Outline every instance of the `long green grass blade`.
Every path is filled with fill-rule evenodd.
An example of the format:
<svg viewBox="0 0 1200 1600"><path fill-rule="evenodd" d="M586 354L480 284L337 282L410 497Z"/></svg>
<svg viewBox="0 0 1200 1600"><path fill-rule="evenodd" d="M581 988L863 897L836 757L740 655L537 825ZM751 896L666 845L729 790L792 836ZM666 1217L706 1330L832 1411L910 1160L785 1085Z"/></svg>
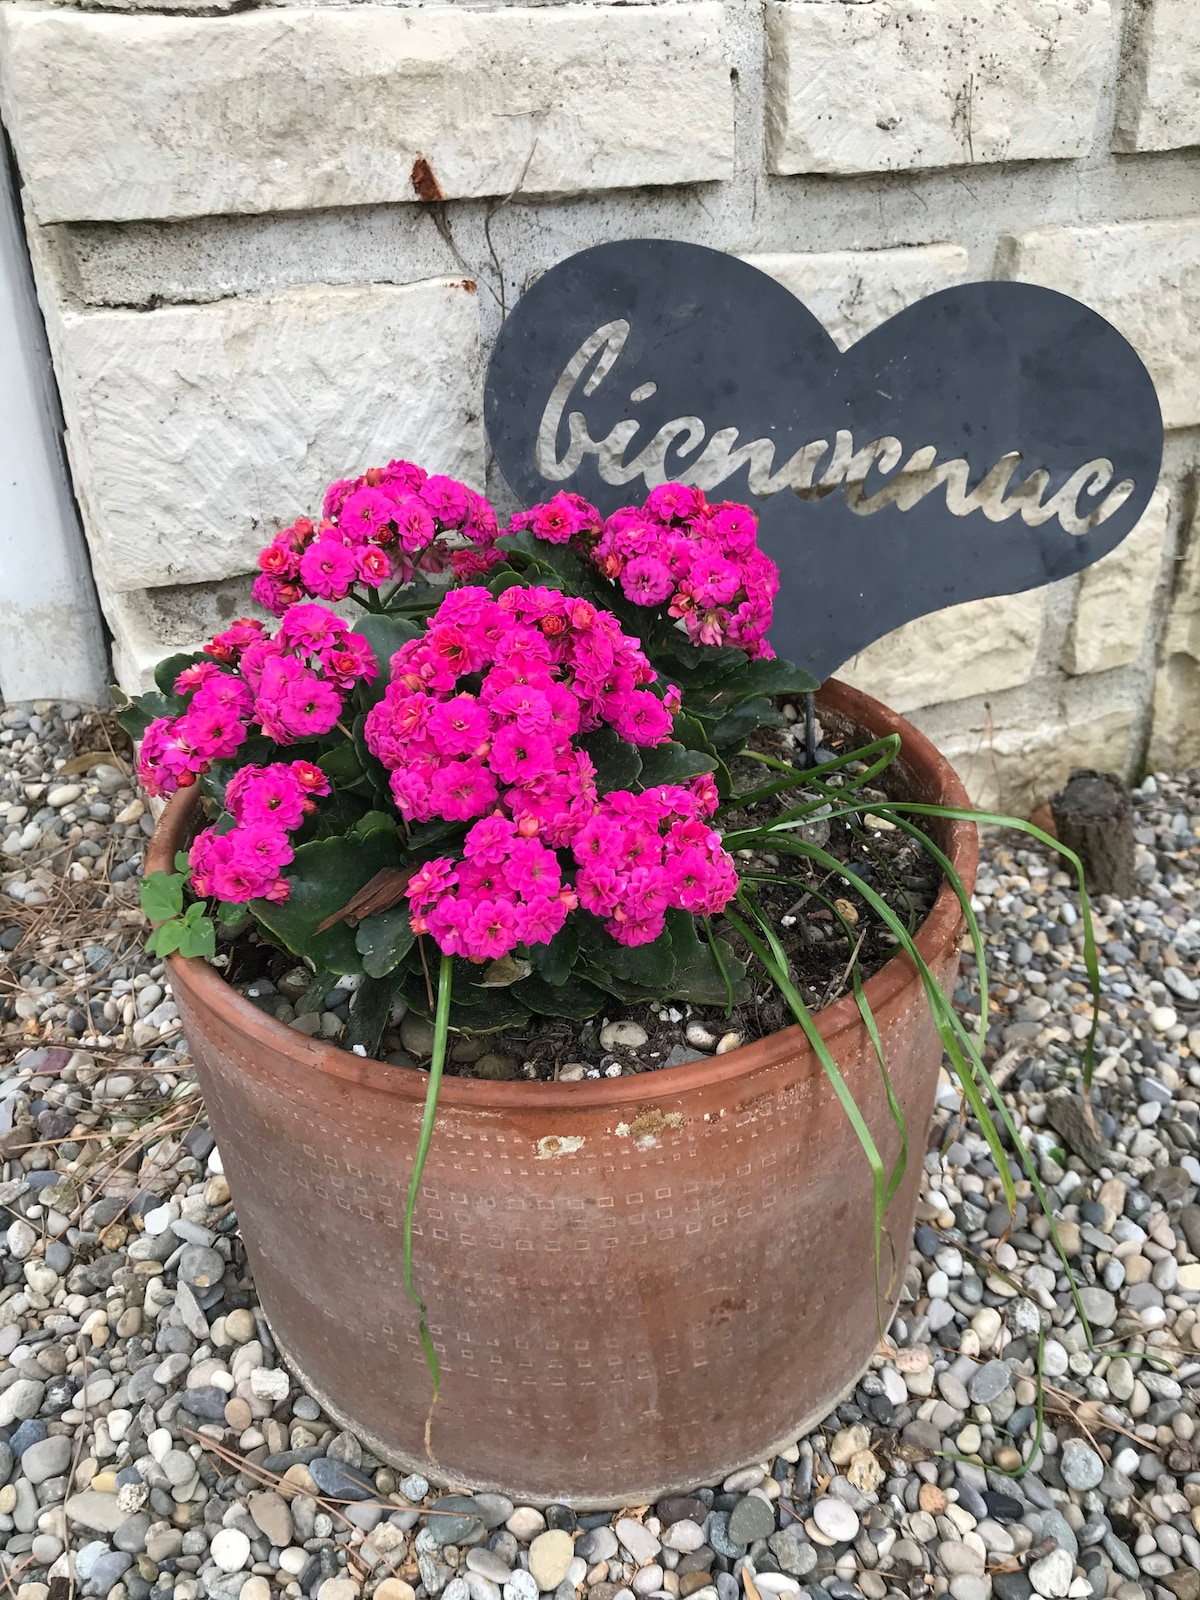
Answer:
<svg viewBox="0 0 1200 1600"><path fill-rule="evenodd" d="M906 1171L909 1147L907 1121L891 1082L875 1017L866 999L859 962L856 958L853 968L853 991L856 1004L871 1042L880 1069L891 1114L900 1134L901 1147L887 1184L884 1195L885 1210L895 1195Z"/></svg>
<svg viewBox="0 0 1200 1600"><path fill-rule="evenodd" d="M440 965L434 1027L434 1036L424 1110L407 1198L403 1232L403 1273L406 1293L420 1310L419 1334L425 1358L433 1380L433 1402L436 1403L440 1390L440 1366L427 1323L427 1306L414 1286L412 1236L414 1215L422 1177L434 1129L438 1100L447 1050L453 967L453 957L442 954Z"/></svg>
<svg viewBox="0 0 1200 1600"><path fill-rule="evenodd" d="M713 957L721 976L727 994L726 1017L732 1016L735 1004L735 992L732 980L720 951L720 944L713 931L710 917L706 915L703 919L703 923Z"/></svg>
<svg viewBox="0 0 1200 1600"><path fill-rule="evenodd" d="M854 887L889 928L914 963L926 994L937 1031L973 1113L978 1120L997 1167L1010 1211L1015 1209L1016 1197L1012 1177L998 1132L991 1118L968 1057L964 1057L949 1016L957 1019L932 973L918 951L911 933L877 892L861 880L855 878ZM846 864L810 841L772 838L772 848L807 857L847 882Z"/></svg>
<svg viewBox="0 0 1200 1600"><path fill-rule="evenodd" d="M978 1085L982 1080L1048 1221L1053 1244L1067 1274L1071 1293L1090 1348L1092 1333L1068 1259L1060 1239L1051 1206L1034 1163L971 1034L942 991L917 950L915 942L886 902L867 886L858 881L856 886L893 932L919 971L938 1031L964 1093L995 1160L1010 1211L1015 1209L1015 1188L999 1132ZM823 850L804 841L777 841L779 847L807 856L845 876L844 866ZM967 909L970 899L956 873L951 881L962 908ZM986 965L981 973L981 983L986 983Z"/></svg>
<svg viewBox="0 0 1200 1600"><path fill-rule="evenodd" d="M1081 921L1084 929L1084 961L1093 998L1092 1024L1085 1045L1083 1079L1085 1088L1090 1088L1095 1064L1095 1041L1098 1029L1101 988L1094 925L1083 866L1077 854L1037 826L1025 820L985 811L943 806L931 803L894 801L890 800L868 808L884 816L901 812L911 815L921 815L1007 828L1025 833L1065 859L1075 872L1080 900ZM866 809L852 803L845 809Z"/></svg>
<svg viewBox="0 0 1200 1600"><path fill-rule="evenodd" d="M749 894L739 889L737 902L758 925L767 943L760 940L741 917L727 907L724 914L755 954L785 999L809 1041L864 1151L871 1172L874 1231L873 1246L878 1312L881 1248L888 1184L881 1155L868 1126L825 1041L817 1028L811 1012L790 978L787 959L768 919Z"/></svg>

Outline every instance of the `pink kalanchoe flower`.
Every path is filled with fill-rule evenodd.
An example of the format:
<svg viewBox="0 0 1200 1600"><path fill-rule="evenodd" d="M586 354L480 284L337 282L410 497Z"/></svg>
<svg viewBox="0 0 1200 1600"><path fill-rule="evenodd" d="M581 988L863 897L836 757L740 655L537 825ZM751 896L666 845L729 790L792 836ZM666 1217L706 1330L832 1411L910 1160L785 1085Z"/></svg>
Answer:
<svg viewBox="0 0 1200 1600"><path fill-rule="evenodd" d="M219 633L204 647L205 653L226 664L236 664L246 649L263 638L265 632L264 625L256 619L239 619L223 632Z"/></svg>
<svg viewBox="0 0 1200 1600"><path fill-rule="evenodd" d="M401 495L410 495L418 493L428 477L426 470L413 463L398 459L390 462L382 469L381 484L392 492L397 498Z"/></svg>
<svg viewBox="0 0 1200 1600"><path fill-rule="evenodd" d="M253 582L251 592L253 600L278 618L284 616L290 606L300 599L302 592L298 584L261 573Z"/></svg>
<svg viewBox="0 0 1200 1600"><path fill-rule="evenodd" d="M338 527L344 535L357 543L376 536L380 529L394 521L396 509L394 496L381 488L360 487L347 496L338 513Z"/></svg>
<svg viewBox="0 0 1200 1600"><path fill-rule="evenodd" d="M330 793L329 780L313 763L300 762L241 767L231 778L225 790L225 807L238 823L267 822L283 830L295 829L315 807L315 797Z"/></svg>
<svg viewBox="0 0 1200 1600"><path fill-rule="evenodd" d="M193 692L215 675L219 675L221 670L215 661L207 660L195 663L182 671L175 680L174 689L177 694L187 694Z"/></svg>
<svg viewBox="0 0 1200 1600"><path fill-rule="evenodd" d="M210 827L197 836L189 853L193 888L199 895L237 903L264 897L277 903L287 899L291 888L282 871L295 857L289 836L316 807L316 796L330 792L328 778L310 762L301 761L244 767L234 774L225 789L225 804L236 825L220 836Z"/></svg>
<svg viewBox="0 0 1200 1600"><path fill-rule="evenodd" d="M349 690L357 681L372 682L378 675L378 669L370 643L364 635L348 632L337 642L327 646L320 652L320 662L327 679L342 690Z"/></svg>
<svg viewBox="0 0 1200 1600"><path fill-rule="evenodd" d="M676 483L667 483L652 489L647 499L645 509L648 515L663 522L683 521L696 514L705 504L705 497L702 490Z"/></svg>
<svg viewBox="0 0 1200 1600"><path fill-rule="evenodd" d="M180 737L176 719L162 717L151 722L144 733L140 750L138 773L140 785L154 797L165 797L194 783L196 778L193 752Z"/></svg>
<svg viewBox="0 0 1200 1600"><path fill-rule="evenodd" d="M472 510L471 493L462 483L443 475L430 475L420 489L420 496L425 505L441 525L446 528L458 529L466 522Z"/></svg>
<svg viewBox="0 0 1200 1600"><path fill-rule="evenodd" d="M323 502L323 513L326 518L336 518L340 513L346 500L355 490L357 485L355 480L341 479L331 483L326 491Z"/></svg>
<svg viewBox="0 0 1200 1600"><path fill-rule="evenodd" d="M328 607L315 603L301 603L291 607L276 636L276 641L283 649L316 652L340 643L349 632L348 625Z"/></svg>
<svg viewBox="0 0 1200 1600"><path fill-rule="evenodd" d="M274 538L259 554L257 561L261 572L281 579L295 579L299 573L301 556L305 541L294 526L279 531Z"/></svg>
<svg viewBox="0 0 1200 1600"><path fill-rule="evenodd" d="M335 535L325 535L313 542L305 551L300 563L300 579L309 593L336 600L344 598L359 574L354 550Z"/></svg>
<svg viewBox="0 0 1200 1600"><path fill-rule="evenodd" d="M642 507L621 507L602 524L594 510L582 501L576 507L584 529L567 533L569 519L562 502L579 498L562 494L513 518L509 530L529 529L536 536L557 543L568 537L606 578L618 584L629 602L650 609L666 608L667 616L681 622L694 644L734 644L755 659L774 654L766 642L778 580L776 565L756 547L757 520L749 507L732 503L708 504L702 490L672 482L653 489Z"/></svg>
<svg viewBox="0 0 1200 1600"><path fill-rule="evenodd" d="M480 815L494 805L498 795L497 776L480 760L469 759L437 766L431 778L430 798L435 814L452 821L463 821Z"/></svg>
<svg viewBox="0 0 1200 1600"><path fill-rule="evenodd" d="M377 589L389 580L392 574L392 564L388 555L380 546L368 544L357 548L353 551L357 580L365 587Z"/></svg>
<svg viewBox="0 0 1200 1600"><path fill-rule="evenodd" d="M438 754L449 758L486 753L491 724L488 712L474 696L464 693L434 704L429 716L429 734Z"/></svg>
<svg viewBox="0 0 1200 1600"><path fill-rule="evenodd" d="M268 660L264 667L255 703L255 715L267 735L283 745L325 733L335 725L341 710L341 697L335 688L293 657L279 657Z"/></svg>
<svg viewBox="0 0 1200 1600"><path fill-rule="evenodd" d="M413 495L398 502L395 508L394 519L401 550L411 555L423 550L432 544L437 534L437 527L433 514L420 497Z"/></svg>

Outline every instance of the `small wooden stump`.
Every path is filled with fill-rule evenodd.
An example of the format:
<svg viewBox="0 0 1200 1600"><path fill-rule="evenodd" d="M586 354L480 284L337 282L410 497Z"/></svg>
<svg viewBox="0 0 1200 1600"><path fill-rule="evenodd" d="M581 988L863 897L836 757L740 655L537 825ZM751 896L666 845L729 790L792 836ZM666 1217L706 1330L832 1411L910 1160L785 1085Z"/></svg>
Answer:
<svg viewBox="0 0 1200 1600"><path fill-rule="evenodd" d="M1075 769L1063 791L1052 797L1050 804L1059 841L1080 856L1089 892L1109 894L1124 900L1133 894L1135 885L1134 874L1135 847L1132 804L1127 787L1117 774L1089 769Z"/></svg>

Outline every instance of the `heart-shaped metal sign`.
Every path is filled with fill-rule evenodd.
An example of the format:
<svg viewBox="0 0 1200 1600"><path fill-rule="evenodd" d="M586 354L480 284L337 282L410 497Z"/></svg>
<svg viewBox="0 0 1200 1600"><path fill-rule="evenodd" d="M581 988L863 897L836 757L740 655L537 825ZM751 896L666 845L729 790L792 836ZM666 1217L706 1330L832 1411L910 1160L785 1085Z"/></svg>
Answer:
<svg viewBox="0 0 1200 1600"><path fill-rule="evenodd" d="M582 494L605 512L639 501L657 484L675 480L703 487L710 499L748 501L760 516L760 544L779 566L781 587L770 637L776 650L823 678L869 643L909 620L964 600L1028 590L1078 572L1112 550L1134 526L1151 498L1162 460L1162 419L1152 380L1130 344L1097 313L1055 290L1009 281L959 285L918 301L841 353L816 316L776 281L734 256L677 241L639 240L601 245L570 257L532 284L501 328L487 376L486 419L491 445L509 485L526 506L566 489Z"/></svg>

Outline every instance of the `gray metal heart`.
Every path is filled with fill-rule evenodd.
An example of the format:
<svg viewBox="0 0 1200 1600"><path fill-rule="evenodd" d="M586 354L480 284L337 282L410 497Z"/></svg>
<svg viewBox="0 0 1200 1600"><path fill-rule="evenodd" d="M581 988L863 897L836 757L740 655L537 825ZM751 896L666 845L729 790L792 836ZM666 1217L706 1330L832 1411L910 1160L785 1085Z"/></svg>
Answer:
<svg viewBox="0 0 1200 1600"><path fill-rule="evenodd" d="M770 638L776 650L823 677L868 644L909 620L964 600L1031 589L1077 572L1112 550L1136 524L1156 486L1162 455L1162 418L1151 378L1130 344L1099 314L1057 291L1018 282L983 282L947 289L907 308L842 353L814 315L775 280L731 255L676 241L641 240L598 245L551 268L529 288L501 328L487 377L485 415L491 445L512 491L527 505L569 488L607 512L642 499L652 485L670 480L697 483L713 498L748 501L760 517L760 544L779 565L781 588Z"/></svg>

